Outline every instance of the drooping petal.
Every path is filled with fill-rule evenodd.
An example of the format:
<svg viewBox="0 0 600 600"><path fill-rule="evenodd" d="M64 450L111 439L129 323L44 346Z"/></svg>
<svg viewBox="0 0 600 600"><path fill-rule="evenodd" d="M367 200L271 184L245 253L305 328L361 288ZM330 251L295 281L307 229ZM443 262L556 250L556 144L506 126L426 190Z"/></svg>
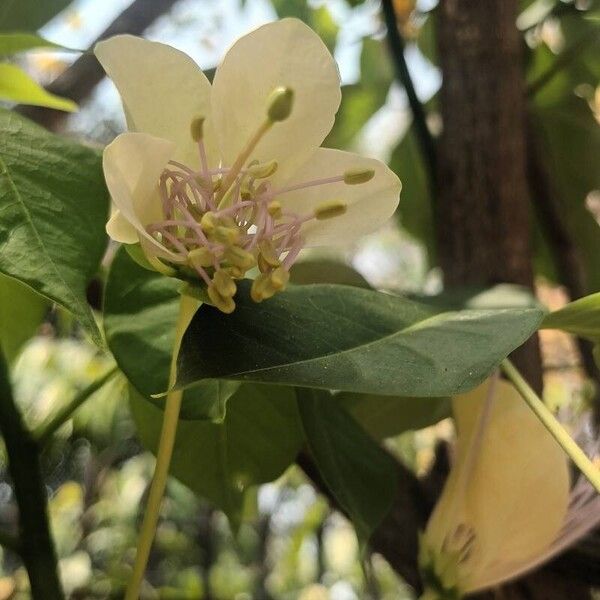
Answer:
<svg viewBox="0 0 600 600"><path fill-rule="evenodd" d="M146 232L145 225L162 219L162 209L157 187L159 176L175 150L173 142L141 133L123 133L105 148L103 156L103 169L109 191L116 209L107 225L109 235L115 234L115 240L127 243L138 242L132 235L132 228L137 232L137 236L145 238L155 250L157 255L175 261L179 260L176 255L166 249L156 240Z"/></svg>
<svg viewBox="0 0 600 600"><path fill-rule="evenodd" d="M214 78L212 96L213 117L225 165L231 165L242 149L265 120L267 109L267 101L273 89L285 85L294 91L293 110L287 120L276 123L259 143L252 157L262 161L275 160L297 166L311 149L320 145L331 128L341 100L340 79L336 63L319 36L298 19L285 19L263 26L238 40L227 53Z"/></svg>
<svg viewBox="0 0 600 600"><path fill-rule="evenodd" d="M170 46L129 35L118 35L95 45L94 52L107 74L114 82L120 94L130 131L143 132L174 142L177 148L172 158L196 168L199 163L197 147L190 135L191 120L199 115L205 117L205 142L209 159L216 161L216 147L210 121L210 83L196 63L186 54Z"/></svg>
<svg viewBox="0 0 600 600"><path fill-rule="evenodd" d="M281 194L276 197L284 208L300 215L309 215L316 207L329 201L342 201L348 206L345 214L325 220L312 220L305 225L302 232L307 246L340 245L367 233L374 231L389 219L398 206L401 183L397 176L383 163L375 159L367 158L348 152L325 148L316 148L305 163L283 184L283 188L294 186L299 184L343 175L346 171L358 169L373 170L374 175L372 179L364 183L349 185L342 181L309 187Z"/></svg>
<svg viewBox="0 0 600 600"><path fill-rule="evenodd" d="M490 384L489 380L477 389L455 398L453 404L458 430L458 454L446 486L427 527L425 539L436 551L443 552L444 541L460 525L466 525L475 535L473 548L468 557L458 564L459 579L465 593L480 590L507 580L521 572L520 567L542 553L558 535L566 515L569 501L569 476L567 460L562 450L529 408L512 385L499 380L486 417L481 418Z"/></svg>

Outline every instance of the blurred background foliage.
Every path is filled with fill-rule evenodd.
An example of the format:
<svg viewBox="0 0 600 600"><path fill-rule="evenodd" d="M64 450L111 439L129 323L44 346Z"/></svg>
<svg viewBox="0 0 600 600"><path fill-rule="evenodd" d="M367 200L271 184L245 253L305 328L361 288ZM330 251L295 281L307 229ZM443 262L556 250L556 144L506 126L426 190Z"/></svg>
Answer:
<svg viewBox="0 0 600 600"><path fill-rule="evenodd" d="M348 281L398 291L431 295L442 288L437 267L431 192L426 165L417 142L404 89L395 81L378 1L367 0L179 0L149 26L145 36L170 43L192 55L203 68L213 69L234 39L260 23L280 17L297 16L315 29L338 59L343 82L343 99L337 121L324 145L360 151L387 161L402 179L403 190L397 219L381 231L332 254L310 254L324 280ZM293 466L277 481L247 494L243 523L234 531L223 514L172 478L149 568L147 598L349 600L357 598L410 599L410 591L380 556L361 560L354 531L345 518L331 511L298 468ZM125 557L132 558L139 519L153 465L152 456L141 449L129 411L124 380L117 376L104 386L62 427L43 457L52 523L65 589L72 598L118 598L129 575ZM550 172L562 215L584 260L586 292L600 291L600 166L599 7L594 1L524 0L517 25L522 33L528 86L529 123L543 152L544 168ZM15 394L28 424L34 427L110 367L110 360L83 338L67 314L2 276L0 291L0 331L24 320L39 324L35 331L26 331L9 351L13 363ZM45 37L69 47L86 48L132 1L5 0L0 7L0 31L39 30ZM436 95L440 84L436 52L436 0L394 0L398 27L406 42L406 59L420 99L427 106L430 130L440 132ZM435 440L453 435L445 407L435 404L422 424L439 421L438 425L387 437L405 429L400 422L391 425L384 406L379 414L354 414L364 427L418 473L424 473L432 461ZM63 132L102 145L125 128L116 92L106 80L59 126ZM585 402L589 391L580 378L573 344L566 337L552 332L542 338L548 371L546 396L566 410ZM536 225L535 260L541 298L554 309L564 303L563 274L541 225ZM42 51L14 60L45 85L66 71L75 58L72 54ZM14 554L1 550L0 598L28 598L26 577ZM3 453L0 457L0 530L14 527L16 511ZM308 263L297 268L297 281L316 277ZM99 302L95 289L89 289L92 304ZM418 415L406 419L416 428Z"/></svg>

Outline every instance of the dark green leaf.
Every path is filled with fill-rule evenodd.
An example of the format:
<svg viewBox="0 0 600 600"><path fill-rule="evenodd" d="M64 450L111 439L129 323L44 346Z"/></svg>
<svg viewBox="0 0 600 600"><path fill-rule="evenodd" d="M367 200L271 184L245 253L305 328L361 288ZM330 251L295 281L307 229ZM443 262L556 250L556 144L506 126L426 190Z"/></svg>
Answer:
<svg viewBox="0 0 600 600"><path fill-rule="evenodd" d="M592 113L590 108L584 100L574 96L566 103L558 107L537 108L533 122L543 154L542 158L552 185L562 203L562 213L566 226L579 250L585 270L589 292L600 291L600 226L586 206L586 198L591 191L600 189L600 128Z"/></svg>
<svg viewBox="0 0 600 600"><path fill-rule="evenodd" d="M339 504L352 520L359 536L363 541L367 540L375 527L379 524L391 506L397 486L396 468L393 460L354 420L328 392L304 389L297 389L298 407L308 446L323 479Z"/></svg>
<svg viewBox="0 0 600 600"><path fill-rule="evenodd" d="M335 396L338 402L346 408L360 425L373 437L378 440L398 435L406 431L421 429L430 426L451 415L451 407L449 398L417 398L386 396L380 396L343 392Z"/></svg>
<svg viewBox="0 0 600 600"><path fill-rule="evenodd" d="M178 313L181 282L145 269L134 262L125 249L121 248L117 253L110 270L106 285L104 304L104 326L107 342L120 368L137 390L147 398L165 391L168 387L169 371ZM217 421L224 419L227 401L240 385L236 382L213 380L204 382L185 392L181 415L185 419L208 419ZM153 400L159 406L163 406L164 400Z"/></svg>
<svg viewBox="0 0 600 600"><path fill-rule="evenodd" d="M234 523L239 523L244 493L252 486L276 479L292 464L303 443L303 437L293 389L275 386L257 386L243 385L229 400L227 414L223 423L213 423L205 421L180 421L171 466L171 473L196 493L207 498L224 510ZM144 399L132 389L131 398L132 412L142 443L152 451L156 450L162 422L162 411Z"/></svg>
<svg viewBox="0 0 600 600"><path fill-rule="evenodd" d="M342 86L342 101L332 130L326 139L324 144L329 147L342 148L347 148L370 118L382 107L386 100L389 88L393 80L393 74L384 41L364 38L361 56L361 76L358 83Z"/></svg>
<svg viewBox="0 0 600 600"><path fill-rule="evenodd" d="M259 305L251 301L248 291L249 282L241 282L236 300L237 308L230 316L204 304L196 314L184 336L178 362L178 385L186 386L207 378L221 378L388 395L419 396L446 396L469 390L485 379L497 364L534 332L542 317L541 310L528 309L444 311L438 307L423 305L404 298L348 286L324 285L296 286Z"/></svg>
<svg viewBox="0 0 600 600"><path fill-rule="evenodd" d="M22 344L32 336L39 326L48 308L48 301L28 287L20 283L15 279L0 275L0 346L9 363L15 358Z"/></svg>
<svg viewBox="0 0 600 600"><path fill-rule="evenodd" d="M318 283L331 283L347 285L366 288L370 287L367 281L356 271L351 267L339 261L327 259L319 260L303 260L294 264L290 271L290 282L302 285Z"/></svg>
<svg viewBox="0 0 600 600"><path fill-rule="evenodd" d="M98 342L100 337L92 312L86 300L86 284L97 271L106 245L105 225L108 211L108 198L102 173L99 152L52 134L9 111L0 111L0 271L21 281L48 298L60 304L75 315Z"/></svg>
<svg viewBox="0 0 600 600"><path fill-rule="evenodd" d="M428 175L423 158L422 152L417 143L414 131L414 126L411 126L393 152L391 157L390 166L402 181L402 194L397 213L403 228L418 241L422 244L427 253L428 261L431 266L436 265L435 250L435 232L432 201Z"/></svg>
<svg viewBox="0 0 600 600"><path fill-rule="evenodd" d="M71 3L72 0L3 0L0 4L0 31L33 31L38 29Z"/></svg>

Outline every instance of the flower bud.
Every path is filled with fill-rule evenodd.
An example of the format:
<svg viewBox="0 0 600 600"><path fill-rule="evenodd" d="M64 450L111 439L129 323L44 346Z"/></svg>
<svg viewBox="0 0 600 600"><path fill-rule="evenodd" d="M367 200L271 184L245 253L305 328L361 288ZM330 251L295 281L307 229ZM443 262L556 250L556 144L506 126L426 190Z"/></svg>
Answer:
<svg viewBox="0 0 600 600"><path fill-rule="evenodd" d="M373 169L350 169L345 172L343 178L345 184L352 185L365 183L369 181L374 177L375 173Z"/></svg>
<svg viewBox="0 0 600 600"><path fill-rule="evenodd" d="M268 101L268 106L267 113L268 119L272 122L278 122L283 121L288 118L291 113L294 99L294 91L290 88L281 86L274 89L270 95Z"/></svg>

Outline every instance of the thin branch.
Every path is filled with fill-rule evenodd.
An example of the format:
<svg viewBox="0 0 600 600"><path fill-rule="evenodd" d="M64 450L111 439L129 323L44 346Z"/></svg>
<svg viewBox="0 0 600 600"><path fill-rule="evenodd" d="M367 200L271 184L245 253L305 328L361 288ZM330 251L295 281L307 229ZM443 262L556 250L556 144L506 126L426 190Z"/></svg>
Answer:
<svg viewBox="0 0 600 600"><path fill-rule="evenodd" d="M526 91L528 96L533 97L559 73L573 61L577 59L581 51L589 44L594 45L600 41L600 28L595 27L591 29L578 40L560 53L554 62L550 65L546 71L542 73L533 82L529 84Z"/></svg>
<svg viewBox="0 0 600 600"><path fill-rule="evenodd" d="M92 53L85 53L79 58L46 88L50 92L80 103L90 96L95 87L101 82L105 75L104 71L95 57ZM178 0L136 0L117 17L94 41L91 46L102 40L115 35L127 33L138 35L142 33L159 17L170 10ZM69 113L41 107L22 106L17 110L22 114L51 130L58 130Z"/></svg>
<svg viewBox="0 0 600 600"><path fill-rule="evenodd" d="M425 159L432 184L434 188L437 176L435 141L428 127L424 108L417 95L406 61L404 53L405 47L404 41L398 29L395 12L392 0L382 0L382 8L387 30L387 39L390 52L398 80L404 87L406 92L413 117L418 141Z"/></svg>
<svg viewBox="0 0 600 600"><path fill-rule="evenodd" d="M113 366L100 377L75 394L73 398L61 407L52 415L32 432L32 436L42 448L46 444L55 432L70 419L75 411L118 372L117 366Z"/></svg>
<svg viewBox="0 0 600 600"><path fill-rule="evenodd" d="M38 445L24 425L13 398L6 365L0 355L0 430L4 438L9 465L9 469L19 510L19 534L21 555L29 577L32 597L35 600L63 600L64 596L58 575L56 554L49 528L46 491L42 477Z"/></svg>

